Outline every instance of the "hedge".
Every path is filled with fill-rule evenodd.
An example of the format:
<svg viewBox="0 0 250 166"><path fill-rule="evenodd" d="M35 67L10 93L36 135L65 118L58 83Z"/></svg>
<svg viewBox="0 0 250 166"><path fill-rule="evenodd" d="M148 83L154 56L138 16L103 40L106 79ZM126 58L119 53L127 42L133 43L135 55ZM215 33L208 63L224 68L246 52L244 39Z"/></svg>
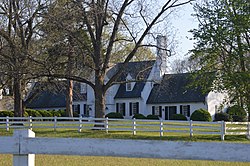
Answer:
<svg viewBox="0 0 250 166"><path fill-rule="evenodd" d="M106 113L105 117L117 119L123 119L124 118L122 114L120 113L115 112L111 112L107 114Z"/></svg>
<svg viewBox="0 0 250 166"><path fill-rule="evenodd" d="M157 115L153 115L149 114L151 115L147 115L146 119L157 120L159 120L159 116Z"/></svg>
<svg viewBox="0 0 250 166"><path fill-rule="evenodd" d="M195 111L194 111L191 116L190 119L190 120L197 121L208 121L208 122L212 121L212 118L210 114L207 110L203 109L199 109Z"/></svg>
<svg viewBox="0 0 250 166"><path fill-rule="evenodd" d="M26 109L25 112L27 112L28 116L37 117L42 117L42 116L39 111L30 109Z"/></svg>
<svg viewBox="0 0 250 166"><path fill-rule="evenodd" d="M234 122L242 122L247 121L247 116L246 118L247 114L246 111L242 107L238 105L233 105L235 106L232 106L227 109L227 113L231 116Z"/></svg>
<svg viewBox="0 0 250 166"><path fill-rule="evenodd" d="M231 119L229 115L227 113L223 112L218 112L220 113L216 113L214 119L214 121L231 121Z"/></svg>
<svg viewBox="0 0 250 166"><path fill-rule="evenodd" d="M132 119L136 118L134 119L146 119L146 117L142 114L134 114L134 116L132 118Z"/></svg>
<svg viewBox="0 0 250 166"><path fill-rule="evenodd" d="M180 120L187 121L187 120L186 116L185 116L181 114L173 114L171 118L171 120Z"/></svg>
<svg viewBox="0 0 250 166"><path fill-rule="evenodd" d="M0 111L0 117L8 117L6 116L10 117L14 117L14 111L8 111L4 110L6 111Z"/></svg>

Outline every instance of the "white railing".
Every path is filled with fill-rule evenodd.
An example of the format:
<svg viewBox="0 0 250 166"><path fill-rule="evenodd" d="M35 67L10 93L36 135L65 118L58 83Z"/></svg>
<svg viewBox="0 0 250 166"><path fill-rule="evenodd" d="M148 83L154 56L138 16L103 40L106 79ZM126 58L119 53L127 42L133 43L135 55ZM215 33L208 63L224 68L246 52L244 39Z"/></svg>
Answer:
<svg viewBox="0 0 250 166"><path fill-rule="evenodd" d="M33 130L39 128L50 128L55 131L58 129L76 129L80 132L84 129L96 129L105 130L107 134L110 131L128 131L135 135L139 132L155 132L159 133L159 136L164 136L164 134L168 135L168 133L187 133L191 137L198 134L207 135L220 135L222 141L226 135L246 135L249 140L250 138L250 122L223 122L225 121L213 122L187 121L160 120L130 119L120 119L98 118L85 118L81 117L77 118L61 117L0 117L0 128L4 128L7 132L11 129L24 128Z"/></svg>
<svg viewBox="0 0 250 166"><path fill-rule="evenodd" d="M25 129L26 130L15 130L13 137L0 137L0 154L13 154L13 166L34 166L35 162L35 154L64 155L100 156L126 157L149 158L179 159L204 160L237 161L246 162L250 162L249 153L250 155L250 144L207 142L183 142L144 140L104 139L90 139L68 138L35 138L35 134L33 131Z"/></svg>

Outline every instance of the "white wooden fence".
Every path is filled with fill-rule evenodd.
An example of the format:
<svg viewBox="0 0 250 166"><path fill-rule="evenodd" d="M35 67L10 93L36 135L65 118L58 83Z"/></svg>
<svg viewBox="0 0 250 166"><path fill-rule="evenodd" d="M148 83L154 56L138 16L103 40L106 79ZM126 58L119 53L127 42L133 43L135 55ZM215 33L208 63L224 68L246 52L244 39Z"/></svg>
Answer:
<svg viewBox="0 0 250 166"><path fill-rule="evenodd" d="M131 157L150 158L177 159L206 160L236 161L250 162L250 144L242 144L210 142L183 142L161 141L145 140L101 139L89 139L67 138L35 138L35 134L33 131L25 129L26 130L15 130L13 137L0 137L0 154L13 154L13 166L35 166L35 154L48 154L53 155L57 154L62 155L72 155L97 156ZM84 161L82 161L84 165Z"/></svg>
<svg viewBox="0 0 250 166"><path fill-rule="evenodd" d="M220 135L222 141L226 135L246 135L247 138L250 139L250 122L226 122L222 121L216 122L210 122L186 121L157 120L133 119L120 119L98 118L86 118L78 117L80 118L58 117L0 117L0 128L4 128L7 132L11 129L24 128L30 129L41 128L51 128L56 131L58 129L62 128L67 129L71 128L76 129L80 132L84 129L99 129L104 130L108 133L110 131L130 131L134 136L138 132L158 132L160 136L170 133L188 133L191 138L194 134L211 135Z"/></svg>

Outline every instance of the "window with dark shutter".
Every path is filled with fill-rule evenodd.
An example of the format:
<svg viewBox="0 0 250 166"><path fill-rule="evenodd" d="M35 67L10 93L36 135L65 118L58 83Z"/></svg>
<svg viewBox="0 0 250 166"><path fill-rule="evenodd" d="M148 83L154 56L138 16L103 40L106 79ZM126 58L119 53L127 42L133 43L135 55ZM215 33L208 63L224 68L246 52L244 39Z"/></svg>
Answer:
<svg viewBox="0 0 250 166"><path fill-rule="evenodd" d="M180 109L181 114L182 114L187 117L190 117L190 105L182 105L181 104Z"/></svg>
<svg viewBox="0 0 250 166"><path fill-rule="evenodd" d="M119 103L116 103L116 113L119 113Z"/></svg>
<svg viewBox="0 0 250 166"><path fill-rule="evenodd" d="M139 114L139 102L136 102L136 114Z"/></svg>
<svg viewBox="0 0 250 166"><path fill-rule="evenodd" d="M182 109L182 105L180 105L180 114L183 114Z"/></svg>
<svg viewBox="0 0 250 166"><path fill-rule="evenodd" d="M152 115L155 115L155 106L152 106Z"/></svg>
<svg viewBox="0 0 250 166"><path fill-rule="evenodd" d="M80 114L80 104L78 104L77 107L77 112L79 116Z"/></svg>
<svg viewBox="0 0 250 166"><path fill-rule="evenodd" d="M190 117L190 105L188 105L188 111L187 116Z"/></svg>
<svg viewBox="0 0 250 166"><path fill-rule="evenodd" d="M126 110L125 103L122 103L123 113L122 112L123 116L126 116Z"/></svg>
<svg viewBox="0 0 250 166"><path fill-rule="evenodd" d="M162 117L162 106L159 106L159 116Z"/></svg>
<svg viewBox="0 0 250 166"><path fill-rule="evenodd" d="M130 116L132 116L132 103L129 103L129 108Z"/></svg>
<svg viewBox="0 0 250 166"><path fill-rule="evenodd" d="M83 114L86 115L86 113L87 105L85 103L84 106Z"/></svg>

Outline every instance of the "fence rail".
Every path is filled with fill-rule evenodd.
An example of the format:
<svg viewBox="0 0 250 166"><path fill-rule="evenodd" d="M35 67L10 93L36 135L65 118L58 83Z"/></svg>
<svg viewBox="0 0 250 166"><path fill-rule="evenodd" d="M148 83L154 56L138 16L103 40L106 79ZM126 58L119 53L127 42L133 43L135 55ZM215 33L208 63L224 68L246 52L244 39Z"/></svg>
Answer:
<svg viewBox="0 0 250 166"><path fill-rule="evenodd" d="M68 138L43 138L35 137L35 133L30 130L14 130L13 137L0 137L0 154L13 154L13 166L35 166L35 154L64 155L100 156L127 157L152 158L177 159L206 160L235 161L250 162L249 154L250 152L250 144L207 142L185 142L161 141L147 140L101 139L90 139Z"/></svg>
<svg viewBox="0 0 250 166"><path fill-rule="evenodd" d="M159 133L159 136L163 136L164 134L169 132L174 133L189 133L191 138L194 134L201 134L205 135L207 134L220 135L222 141L226 135L246 135L249 140L250 138L250 122L226 122L222 121L216 122L210 122L186 121L160 120L152 120L130 119L120 119L98 118L86 118L80 117L76 118L62 117L29 117L0 117L0 128L6 129L7 132L11 129L17 129L23 128L32 130L37 128L42 129L40 128L54 129L55 132L58 129L76 129L80 132L84 129L93 129L104 130L108 133L110 131L131 131L132 134L135 135L139 132L154 132Z"/></svg>

